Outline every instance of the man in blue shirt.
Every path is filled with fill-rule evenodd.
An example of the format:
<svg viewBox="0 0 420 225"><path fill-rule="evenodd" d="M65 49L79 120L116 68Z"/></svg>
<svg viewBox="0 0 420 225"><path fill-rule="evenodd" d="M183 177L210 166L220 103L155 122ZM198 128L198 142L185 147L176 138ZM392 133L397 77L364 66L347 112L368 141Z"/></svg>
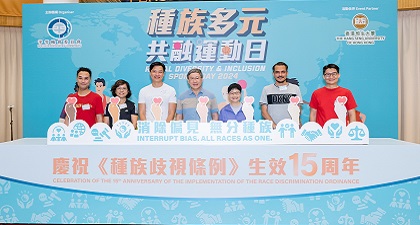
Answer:
<svg viewBox="0 0 420 225"><path fill-rule="evenodd" d="M201 70L196 68L190 70L187 74L187 78L190 89L180 95L177 101L176 118L178 120L183 120L184 122L190 120L198 120L201 122L208 122L211 120L218 120L218 107L216 99L214 94L202 88L203 80L203 75Z"/></svg>

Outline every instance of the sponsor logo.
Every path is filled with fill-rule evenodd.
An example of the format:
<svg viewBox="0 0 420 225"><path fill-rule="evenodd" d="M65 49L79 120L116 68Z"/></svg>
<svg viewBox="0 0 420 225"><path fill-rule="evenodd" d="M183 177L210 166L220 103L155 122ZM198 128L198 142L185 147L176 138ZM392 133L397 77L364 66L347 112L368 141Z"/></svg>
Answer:
<svg viewBox="0 0 420 225"><path fill-rule="evenodd" d="M369 22L369 20L367 16L361 13L359 13L354 16L352 21L353 25L356 29L363 29L367 27Z"/></svg>
<svg viewBox="0 0 420 225"><path fill-rule="evenodd" d="M345 30L343 36L336 36L336 41L341 41L346 42L347 45L375 45L376 42L381 41L385 41L386 37L387 36L378 36L376 30L371 30L365 29L368 27L369 23L369 19L365 14L361 13L357 13L353 18L352 20L352 24L355 29L353 30Z"/></svg>

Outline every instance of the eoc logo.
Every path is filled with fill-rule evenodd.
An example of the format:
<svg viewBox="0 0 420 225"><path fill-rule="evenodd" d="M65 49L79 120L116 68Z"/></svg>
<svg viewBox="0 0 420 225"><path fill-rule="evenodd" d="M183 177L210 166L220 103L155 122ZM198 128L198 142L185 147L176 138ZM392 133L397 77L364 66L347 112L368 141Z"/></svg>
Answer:
<svg viewBox="0 0 420 225"><path fill-rule="evenodd" d="M47 26L47 31L50 37L54 38L55 39L61 39L66 38L71 34L72 28L70 21L65 18L61 17L56 17L58 18L55 18L50 21L49 22Z"/></svg>
<svg viewBox="0 0 420 225"><path fill-rule="evenodd" d="M359 13L354 16L352 21L353 25L356 29L363 29L367 27L369 22L368 18L365 14Z"/></svg>
<svg viewBox="0 0 420 225"><path fill-rule="evenodd" d="M49 49L58 48L82 48L82 40L79 38L72 39L68 39L73 30L73 27L71 23L68 19L61 17L56 17L51 19L46 26L46 30L50 38L38 39L37 48L51 48Z"/></svg>

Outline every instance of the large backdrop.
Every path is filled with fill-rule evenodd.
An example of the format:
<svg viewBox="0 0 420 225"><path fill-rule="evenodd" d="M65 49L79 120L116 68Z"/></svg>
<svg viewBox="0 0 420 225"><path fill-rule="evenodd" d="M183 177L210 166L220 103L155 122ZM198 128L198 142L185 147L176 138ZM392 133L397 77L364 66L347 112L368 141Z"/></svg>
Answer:
<svg viewBox="0 0 420 225"><path fill-rule="evenodd" d="M289 78L297 78L304 100L308 102L313 91L324 85L322 77L322 67L329 63L337 63L341 69L341 80L339 84L352 90L358 104L358 109L366 115L371 137L398 137L397 34L397 2L389 1L374 2L359 0L355 1L312 1L222 2L203 2L80 4L51 4L23 5L23 79L24 137L45 137L48 127L58 119L67 95L73 91L77 68L82 66L92 68L92 79L105 78L106 86L105 95L111 95L110 87L118 79L125 79L131 83L133 95L130 99L136 103L138 90L150 83L147 67L151 62L160 61L167 65L165 82L175 87L178 94L188 89L185 77L188 70L195 67L201 68L205 75L204 88L214 91L219 103L224 102L223 87L238 81L246 84L246 94L255 97L255 119L261 119L258 102L263 87L273 82L271 66L280 60L289 64ZM305 104L301 120L307 123L309 110ZM93 82L90 89L96 90Z"/></svg>

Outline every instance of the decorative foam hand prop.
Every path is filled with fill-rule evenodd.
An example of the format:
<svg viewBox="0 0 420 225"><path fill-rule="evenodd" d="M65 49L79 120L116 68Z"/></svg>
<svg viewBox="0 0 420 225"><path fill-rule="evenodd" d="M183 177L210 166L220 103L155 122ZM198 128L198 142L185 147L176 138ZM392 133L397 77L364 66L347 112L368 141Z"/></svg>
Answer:
<svg viewBox="0 0 420 225"><path fill-rule="evenodd" d="M248 96L244 97L244 102L242 108L242 110L245 116L246 120L253 120L254 113L254 109L252 105L254 101L254 97L252 96Z"/></svg>
<svg viewBox="0 0 420 225"><path fill-rule="evenodd" d="M207 105L205 105L209 102L209 98L206 96L200 96L198 100L198 104L197 105L196 110L200 118L200 122L205 123L207 122L208 110Z"/></svg>
<svg viewBox="0 0 420 225"><path fill-rule="evenodd" d="M77 113L75 105L77 101L77 98L75 97L68 97L66 100L65 111L70 123L76 119Z"/></svg>
<svg viewBox="0 0 420 225"><path fill-rule="evenodd" d="M340 120L345 124L346 124L346 120L347 110L345 106L345 105L347 101L347 97L345 96L338 96L335 101L334 104L334 110L339 120Z"/></svg>
<svg viewBox="0 0 420 225"><path fill-rule="evenodd" d="M154 97L153 100L151 107L151 112L156 121L162 120L162 109L161 105L163 101L162 97Z"/></svg>
<svg viewBox="0 0 420 225"><path fill-rule="evenodd" d="M289 100L288 109L289 115L290 115L292 120L298 124L299 124L300 110L300 108L298 104L300 103L300 97L298 96L291 96Z"/></svg>
<svg viewBox="0 0 420 225"><path fill-rule="evenodd" d="M120 103L120 98L118 97L113 97L111 98L110 99L110 103L108 107L108 111L111 116L113 120L113 123L116 123L119 119L120 114L120 110L118 106L119 101Z"/></svg>

